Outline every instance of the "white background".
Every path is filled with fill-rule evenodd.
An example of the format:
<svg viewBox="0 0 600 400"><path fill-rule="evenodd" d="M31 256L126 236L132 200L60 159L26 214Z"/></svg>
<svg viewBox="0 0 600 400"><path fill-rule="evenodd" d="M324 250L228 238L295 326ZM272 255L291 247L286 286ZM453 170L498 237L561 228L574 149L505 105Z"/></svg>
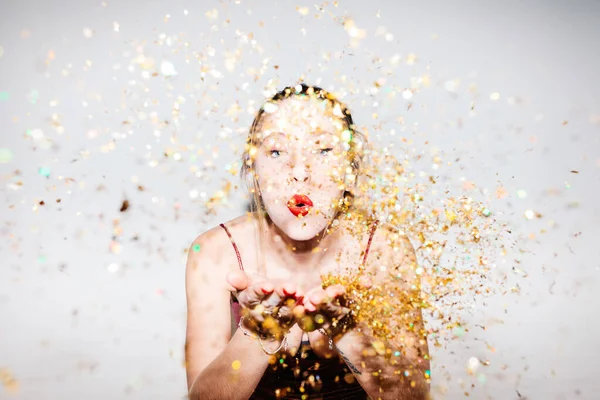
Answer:
<svg viewBox="0 0 600 400"><path fill-rule="evenodd" d="M442 398L511 399L599 399L600 307L599 226L600 144L600 1L384 1L324 3L278 1L2 1L1 5L0 42L0 104L2 161L0 296L0 368L19 382L17 393L0 387L0 399L179 399L186 395L183 356L185 321L184 265L186 249L197 234L244 211L244 193L236 190L210 214L204 203L229 181L237 185L237 162L254 110L262 103L265 87L281 88L302 79L334 91L352 108L355 120L377 145L400 144L400 136L413 140L405 150L429 153L433 147L462 159L455 170L438 172L449 180L473 182L491 196L501 184L509 195L495 204L521 238L535 235L521 243L520 266L529 276L519 281L520 295L502 287L489 301L472 303L473 322L487 325L486 332L477 327L441 348L433 348L433 391ZM471 356L491 362L471 377L465 369ZM542 217L527 221L525 210L537 211ZM352 39L352 25L343 19L353 19L359 38ZM119 212L124 198L131 203L127 212Z"/></svg>

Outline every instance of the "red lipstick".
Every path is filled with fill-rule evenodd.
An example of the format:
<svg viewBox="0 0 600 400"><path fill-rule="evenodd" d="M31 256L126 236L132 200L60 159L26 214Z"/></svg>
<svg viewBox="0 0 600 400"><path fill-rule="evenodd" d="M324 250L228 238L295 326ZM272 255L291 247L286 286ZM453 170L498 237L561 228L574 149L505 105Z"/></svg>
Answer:
<svg viewBox="0 0 600 400"><path fill-rule="evenodd" d="M307 215L310 209L313 205L312 201L307 195L296 194L289 199L287 204L288 208L293 215L297 217L300 215L303 217Z"/></svg>

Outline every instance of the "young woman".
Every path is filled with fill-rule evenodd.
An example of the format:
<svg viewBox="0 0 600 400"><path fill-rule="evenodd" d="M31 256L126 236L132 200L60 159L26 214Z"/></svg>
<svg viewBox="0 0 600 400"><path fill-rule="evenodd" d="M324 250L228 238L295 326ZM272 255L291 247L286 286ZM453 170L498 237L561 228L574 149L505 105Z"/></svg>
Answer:
<svg viewBox="0 0 600 400"><path fill-rule="evenodd" d="M365 286L378 285L393 273L405 291L417 290L414 251L409 241L394 228L372 218L360 203L359 186L365 140L355 129L349 110L326 90L302 84L286 88L265 103L257 114L249 134L241 172L248 185L253 211L203 233L191 245L186 271L188 318L186 348L186 362L189 396L193 400L262 398L333 399L423 399L428 397L428 356L420 309L412 310L414 325L409 329L398 327L402 332L382 350L368 328L354 319L348 308L350 295L342 284L324 286L321 277L361 274Z"/></svg>

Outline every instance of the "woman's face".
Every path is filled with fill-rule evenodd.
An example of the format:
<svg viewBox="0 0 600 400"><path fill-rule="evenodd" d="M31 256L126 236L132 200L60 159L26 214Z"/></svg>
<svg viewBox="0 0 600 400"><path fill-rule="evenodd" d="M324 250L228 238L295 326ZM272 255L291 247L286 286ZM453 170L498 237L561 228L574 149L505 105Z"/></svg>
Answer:
<svg viewBox="0 0 600 400"><path fill-rule="evenodd" d="M302 241L311 239L328 226L336 212L335 204L342 198L344 190L344 173L350 164L345 151L348 135L339 107L330 107L326 101L306 97L292 97L266 106L257 132L259 144L255 159L255 169L263 201L270 218L287 236L294 240Z"/></svg>

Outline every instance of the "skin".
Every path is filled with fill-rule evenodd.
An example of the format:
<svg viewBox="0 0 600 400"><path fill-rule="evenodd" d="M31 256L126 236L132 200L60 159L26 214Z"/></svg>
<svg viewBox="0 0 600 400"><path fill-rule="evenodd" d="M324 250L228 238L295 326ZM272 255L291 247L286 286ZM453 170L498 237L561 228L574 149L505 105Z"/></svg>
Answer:
<svg viewBox="0 0 600 400"><path fill-rule="evenodd" d="M308 340L314 352L323 359L338 355L351 364L350 357L358 364L357 358L363 350L351 332L335 339L339 347L329 350L327 338L317 331L317 327L330 328L333 321L342 317L349 311L338 303L345 293L345 287L337 285L321 289L321 274L355 268L367 243L367 235L352 235L353 228L341 220L338 229L327 235L323 234L336 216L334 205L342 196L349 183L344 180L344 172L350 164L343 151L342 131L346 128L331 108L323 107L323 102L292 97L277 103L278 108L264 116L259 127L260 143L254 158L256 178L270 222L263 233L266 237L265 260L270 260L267 265L255 265L257 243L253 228L254 215L250 214L229 221L227 225L240 251L245 271L240 271L230 241L219 226L199 236L192 245L201 244L202 252L190 251L186 271L186 287L188 303L188 318L186 356L189 389L200 375L225 357L230 342L240 339L231 328L229 298L235 296L243 309L245 331L254 333L267 332L275 337L265 341L267 349L277 348L283 335L287 337L289 355L295 355L303 339ZM407 268L405 260L412 250L409 242L390 227L380 225L373 239L366 268L373 271L385 261L391 267ZM315 205L306 217L295 217L287 208L288 199L295 193L308 195ZM358 371L357 380L374 399L377 391L369 378ZM325 319L316 324L312 318L318 314ZM424 398L420 397L398 397L398 391L389 398ZM364 284L368 286L374 282L366 280ZM269 315L276 310L275 319ZM398 247L406 250L398 253ZM312 323L306 324L307 316Z"/></svg>
<svg viewBox="0 0 600 400"><path fill-rule="evenodd" d="M255 160L255 166L260 193L269 216L277 229L276 232L293 251L293 256L302 256L314 250L322 236L323 232L335 216L334 203L342 198L345 185L343 175L349 163L345 155L341 138L345 126L330 107L323 109L325 102L308 99L291 98L278 103L278 109L262 117L257 136L261 142ZM287 202L293 194L304 194L310 197L314 205L308 215L302 218L298 218L291 214L287 207ZM300 257L305 262L307 257Z"/></svg>
<svg viewBox="0 0 600 400"><path fill-rule="evenodd" d="M339 236L330 235L323 240L324 232L336 215L335 203L342 198L343 190L347 188L344 171L350 166L344 151L342 133L347 128L336 114L336 109L328 106L325 102L308 97L293 97L277 103L277 109L268 113L262 118L257 135L260 143L255 160L255 166L259 189L269 217L273 224L268 236L278 238L274 242L287 247L287 251L280 247L276 253L288 263L299 265L306 270L314 270L322 261L322 252L314 251L331 245L334 240L339 240ZM304 315L317 313L320 309L319 305L328 295L333 300L343 294L343 287L330 288L327 294L318 286L309 286L307 296L301 296L308 286L302 280L299 288L289 286L297 294L290 298L296 301L284 310L292 313L296 321L300 321ZM305 217L297 217L290 213L287 204L292 194L304 194L311 198L314 205ZM343 308L330 306L327 315L333 318L339 318L349 311ZM274 304L282 299L278 296L274 298L267 293L264 298L267 310L282 304ZM244 291L246 286L232 284L237 290ZM316 334L309 334L308 339L315 339ZM287 313L283 318L291 318ZM283 329L290 327L284 323Z"/></svg>

